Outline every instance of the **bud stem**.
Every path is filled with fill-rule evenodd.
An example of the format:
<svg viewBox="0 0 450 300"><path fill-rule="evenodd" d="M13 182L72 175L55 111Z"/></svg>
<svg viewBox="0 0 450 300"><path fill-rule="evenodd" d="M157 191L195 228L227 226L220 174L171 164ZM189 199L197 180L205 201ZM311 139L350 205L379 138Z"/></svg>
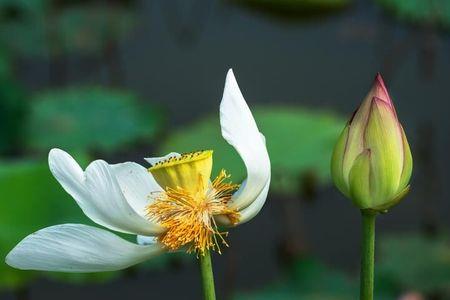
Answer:
<svg viewBox="0 0 450 300"><path fill-rule="evenodd" d="M212 267L211 255L209 250L205 250L204 254L199 254L199 261L202 281L204 298L206 300L216 300L215 291L214 279Z"/></svg>
<svg viewBox="0 0 450 300"><path fill-rule="evenodd" d="M372 211L365 210L361 210L362 217L362 221L361 258L360 288L360 300L373 300L374 288L374 261L375 239L375 227L376 213Z"/></svg>

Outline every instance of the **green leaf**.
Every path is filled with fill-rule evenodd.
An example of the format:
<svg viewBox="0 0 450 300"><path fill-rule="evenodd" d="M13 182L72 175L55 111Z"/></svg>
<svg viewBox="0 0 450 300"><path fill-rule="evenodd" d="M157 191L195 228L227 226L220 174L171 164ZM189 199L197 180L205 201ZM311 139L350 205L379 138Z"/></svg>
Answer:
<svg viewBox="0 0 450 300"><path fill-rule="evenodd" d="M150 141L157 133L163 120L161 111L155 107L141 105L135 95L123 91L106 89L98 87L82 87L59 90L55 90L39 94L33 99L30 120L27 130L27 143L29 148L46 153L50 148L59 147L69 151L99 150L106 152L115 151L142 139Z"/></svg>
<svg viewBox="0 0 450 300"><path fill-rule="evenodd" d="M427 1L419 0L410 0L406 1L402 0L376 0L376 2L382 6L385 10L402 21L422 25L434 25L446 30L450 29L450 1L431 0Z"/></svg>
<svg viewBox="0 0 450 300"><path fill-rule="evenodd" d="M265 136L272 167L272 181L271 188L279 193L296 194L300 186L302 177L312 174L316 178L319 184L327 184L330 179L329 170L332 150L342 128L343 120L331 113L312 111L296 107L261 106L252 108L253 113L260 130ZM227 144L221 135L218 115L213 115L205 118L189 126L186 126L172 133L159 149L158 156L172 151L181 152L188 152L200 149L214 149L214 159L213 174L217 174L222 167L232 174L231 179L236 182L243 180L246 176L245 167L235 150Z"/></svg>
<svg viewBox="0 0 450 300"><path fill-rule="evenodd" d="M402 234L401 236L395 235L388 236L381 239L379 244L380 250L380 262L378 266L380 275L401 290L413 290L429 294L433 294L442 293L450 298L450 241L447 236L433 238L429 238L416 234Z"/></svg>

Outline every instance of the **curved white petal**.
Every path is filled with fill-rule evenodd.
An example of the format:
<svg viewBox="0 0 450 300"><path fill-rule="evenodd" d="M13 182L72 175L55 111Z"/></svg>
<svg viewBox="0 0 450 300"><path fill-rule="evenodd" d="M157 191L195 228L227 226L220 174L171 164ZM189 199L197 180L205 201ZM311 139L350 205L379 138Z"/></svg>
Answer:
<svg viewBox="0 0 450 300"><path fill-rule="evenodd" d="M260 133L251 112L242 95L231 68L227 75L224 92L220 108L220 120L223 138L234 147L241 157L247 169L247 178L243 183L238 191L233 195L230 207L236 209L241 210L251 204L261 193L270 177L270 162L264 139Z"/></svg>
<svg viewBox="0 0 450 300"><path fill-rule="evenodd" d="M24 270L36 270L66 272L90 272L111 271L123 269L141 262L155 256L163 251L161 245L155 244L148 246L141 246L129 242L108 231L90 226L79 224L64 224L45 228L34 233L28 236L19 243L7 256L5 262L12 267Z"/></svg>
<svg viewBox="0 0 450 300"><path fill-rule="evenodd" d="M221 225L228 226L235 226L240 225L249 221L259 213L265 203L270 185L270 177L260 194L258 195L253 203L239 212L240 216L239 220L236 224L231 224L230 220L226 216L220 215L215 217L217 223Z"/></svg>
<svg viewBox="0 0 450 300"><path fill-rule="evenodd" d="M72 157L67 153L59 149L52 149L49 154L49 162L50 170L62 186L75 200L86 215L95 222L110 229L122 232L137 234L152 235L160 232L161 228L140 215L131 207L122 193L121 188L111 166L104 161L98 160L91 163L84 172Z"/></svg>
<svg viewBox="0 0 450 300"><path fill-rule="evenodd" d="M156 243L157 243L157 238L154 236L146 236L138 235L137 238L137 243L140 245L152 245Z"/></svg>
<svg viewBox="0 0 450 300"><path fill-rule="evenodd" d="M266 200L268 193L270 185L270 177L269 179L261 192L252 204L247 207L238 213L240 213L240 214L239 222L234 225L239 225L245 223L249 221L259 213L263 206Z"/></svg>
<svg viewBox="0 0 450 300"><path fill-rule="evenodd" d="M157 163L161 161L165 160L172 157L179 157L182 155L176 152L171 152L166 155L161 157L144 158L145 160L153 166Z"/></svg>
<svg viewBox="0 0 450 300"><path fill-rule="evenodd" d="M136 212L142 216L146 215L145 209L153 200L152 194L164 191L158 184L148 170L139 164L131 162L127 162L125 163L111 165L113 171L121 188L123 194L127 201Z"/></svg>

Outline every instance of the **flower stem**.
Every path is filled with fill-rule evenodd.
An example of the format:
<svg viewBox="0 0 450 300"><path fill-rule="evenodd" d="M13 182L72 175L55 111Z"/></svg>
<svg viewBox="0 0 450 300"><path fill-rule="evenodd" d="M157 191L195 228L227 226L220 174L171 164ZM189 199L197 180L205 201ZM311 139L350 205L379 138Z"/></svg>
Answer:
<svg viewBox="0 0 450 300"><path fill-rule="evenodd" d="M361 258L360 288L360 300L373 300L374 288L374 261L375 239L375 227L376 213L371 211L361 210L362 217L362 221Z"/></svg>
<svg viewBox="0 0 450 300"><path fill-rule="evenodd" d="M199 254L199 259L202 281L204 297L205 300L214 300L216 299L215 292L214 279L212 267L211 255L209 250L207 250L202 254L204 255Z"/></svg>

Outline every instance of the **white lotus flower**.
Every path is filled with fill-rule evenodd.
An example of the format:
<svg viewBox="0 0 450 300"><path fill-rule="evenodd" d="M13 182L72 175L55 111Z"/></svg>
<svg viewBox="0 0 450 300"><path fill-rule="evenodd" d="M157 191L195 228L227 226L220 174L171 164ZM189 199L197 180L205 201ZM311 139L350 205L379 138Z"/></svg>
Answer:
<svg viewBox="0 0 450 300"><path fill-rule="evenodd" d="M6 256L6 263L18 269L26 269L69 272L93 272L119 270L141 262L161 253L182 248L201 254L209 250L221 251L218 244L224 242L224 233L218 231L218 225L235 226L251 220L260 210L266 199L270 183L270 163L263 135L259 131L251 113L240 91L231 69L227 75L224 92L220 108L220 120L223 137L240 155L247 169L247 178L240 186L223 181L229 177L223 170L215 180L210 181L212 162L212 151L200 151L181 155L174 152L162 157L145 159L153 166L148 169L132 162L111 165L102 160L93 161L84 172L75 160L67 153L56 148L49 152L49 169L62 186L75 200L86 215L96 223L111 230L136 235L138 244L131 243L106 230L81 224L65 224L48 227L26 237Z"/></svg>

